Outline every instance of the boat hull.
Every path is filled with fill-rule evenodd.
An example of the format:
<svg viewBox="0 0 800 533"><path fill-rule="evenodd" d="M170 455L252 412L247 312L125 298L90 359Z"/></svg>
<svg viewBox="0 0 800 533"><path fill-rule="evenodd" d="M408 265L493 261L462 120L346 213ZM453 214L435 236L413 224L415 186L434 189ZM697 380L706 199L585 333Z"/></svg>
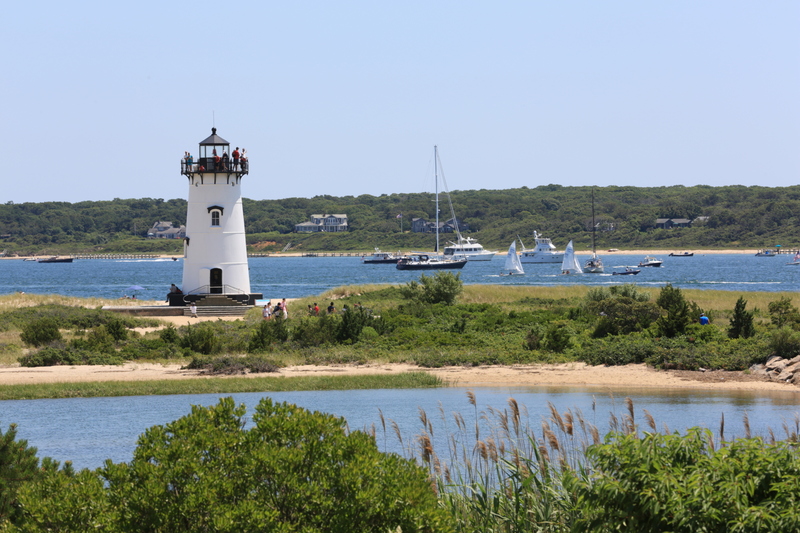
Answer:
<svg viewBox="0 0 800 533"><path fill-rule="evenodd" d="M38 263L71 263L73 262L73 258L48 258L46 259L40 259L39 258Z"/></svg>
<svg viewBox="0 0 800 533"><path fill-rule="evenodd" d="M564 252L554 253L547 253L536 252L532 253L525 253L521 254L521 263L544 264L553 263L560 264L563 260Z"/></svg>
<svg viewBox="0 0 800 533"><path fill-rule="evenodd" d="M669 257L691 257L695 254L692 253L688 253L678 254L671 253L670 252Z"/></svg>
<svg viewBox="0 0 800 533"><path fill-rule="evenodd" d="M444 257L450 259L460 261L460 260L475 261L491 261L497 252L489 252L478 254L462 253L458 253L458 252L451 255L449 254L445 254Z"/></svg>
<svg viewBox="0 0 800 533"><path fill-rule="evenodd" d="M396 268L399 270L430 270L453 269L460 269L464 267L468 261L466 260L440 261L419 262L413 261L406 262L401 260L397 263Z"/></svg>
<svg viewBox="0 0 800 533"><path fill-rule="evenodd" d="M393 258L389 259L365 259L361 262L364 264L395 264L397 263L399 259L397 258Z"/></svg>
<svg viewBox="0 0 800 533"><path fill-rule="evenodd" d="M642 271L638 270L633 270L631 271L618 272L616 271L612 272L612 275L636 275L640 273Z"/></svg>

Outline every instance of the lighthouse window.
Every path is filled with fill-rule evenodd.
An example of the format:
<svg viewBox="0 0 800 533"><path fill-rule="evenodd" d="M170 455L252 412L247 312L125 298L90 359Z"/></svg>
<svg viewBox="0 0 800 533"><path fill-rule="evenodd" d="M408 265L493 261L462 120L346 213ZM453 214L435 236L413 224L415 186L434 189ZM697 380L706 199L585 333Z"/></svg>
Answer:
<svg viewBox="0 0 800 533"><path fill-rule="evenodd" d="M211 212L211 225L214 226L219 226L220 224L220 212L216 210L215 210Z"/></svg>

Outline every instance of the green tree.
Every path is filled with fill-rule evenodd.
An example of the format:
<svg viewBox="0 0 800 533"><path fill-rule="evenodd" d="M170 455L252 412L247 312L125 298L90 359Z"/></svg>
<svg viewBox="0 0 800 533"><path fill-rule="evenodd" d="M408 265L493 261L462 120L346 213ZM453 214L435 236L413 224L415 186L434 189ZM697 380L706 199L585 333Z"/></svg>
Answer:
<svg viewBox="0 0 800 533"><path fill-rule="evenodd" d="M31 531L85 531L94 526L106 531L129 532L149 531L184 532L301 531L305 532L400 531L438 532L451 530L446 513L440 507L425 469L397 455L380 453L372 437L361 431L347 432L344 419L264 398L256 407L249 430L246 426L244 405L236 406L231 398L223 398L217 405L209 407L194 406L190 414L167 425L151 427L140 437L131 463L108 463L79 484L62 471L49 471L46 481L52 492L30 490L24 499ZM72 530L76 515L86 524Z"/></svg>
<svg viewBox="0 0 800 533"><path fill-rule="evenodd" d="M736 303L728 331L728 338L749 338L755 335L755 329L753 321L753 312L749 312L745 310L747 302L741 295Z"/></svg>
<svg viewBox="0 0 800 533"><path fill-rule="evenodd" d="M675 287L668 283L661 290L656 303L660 307L666 311L666 315L662 315L656 322L657 331L659 336L670 337L675 337L684 334L688 326L692 323L691 310L680 289Z"/></svg>
<svg viewBox="0 0 800 533"><path fill-rule="evenodd" d="M779 328L787 325L795 327L800 323L800 312L792 303L791 298L785 296L776 301L768 303L768 311L770 314L772 324Z"/></svg>
<svg viewBox="0 0 800 533"><path fill-rule="evenodd" d="M5 434L0 430L0 528L9 521L14 522L20 517L21 509L18 499L18 492L23 485L39 478L39 462L36 456L36 448L28 446L27 441L23 440L16 440L17 428L15 424L11 424Z"/></svg>

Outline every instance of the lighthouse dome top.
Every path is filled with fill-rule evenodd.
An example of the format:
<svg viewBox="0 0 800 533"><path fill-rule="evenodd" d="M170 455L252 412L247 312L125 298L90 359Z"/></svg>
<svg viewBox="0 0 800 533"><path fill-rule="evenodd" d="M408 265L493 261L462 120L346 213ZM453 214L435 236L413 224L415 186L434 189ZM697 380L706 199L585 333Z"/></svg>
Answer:
<svg viewBox="0 0 800 533"><path fill-rule="evenodd" d="M230 143L219 136L216 132L216 128L212 126L212 134L204 140L200 142L200 146L228 146Z"/></svg>

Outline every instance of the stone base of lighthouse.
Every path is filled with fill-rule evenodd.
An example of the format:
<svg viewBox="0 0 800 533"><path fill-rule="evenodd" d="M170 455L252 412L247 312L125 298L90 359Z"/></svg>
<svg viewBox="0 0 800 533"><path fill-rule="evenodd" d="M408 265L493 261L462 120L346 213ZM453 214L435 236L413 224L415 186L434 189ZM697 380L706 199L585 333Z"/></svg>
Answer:
<svg viewBox="0 0 800 533"><path fill-rule="evenodd" d="M198 306L252 306L256 305L257 301L263 299L263 293L251 293L247 294L168 294L167 299L170 306L186 306L194 303Z"/></svg>

